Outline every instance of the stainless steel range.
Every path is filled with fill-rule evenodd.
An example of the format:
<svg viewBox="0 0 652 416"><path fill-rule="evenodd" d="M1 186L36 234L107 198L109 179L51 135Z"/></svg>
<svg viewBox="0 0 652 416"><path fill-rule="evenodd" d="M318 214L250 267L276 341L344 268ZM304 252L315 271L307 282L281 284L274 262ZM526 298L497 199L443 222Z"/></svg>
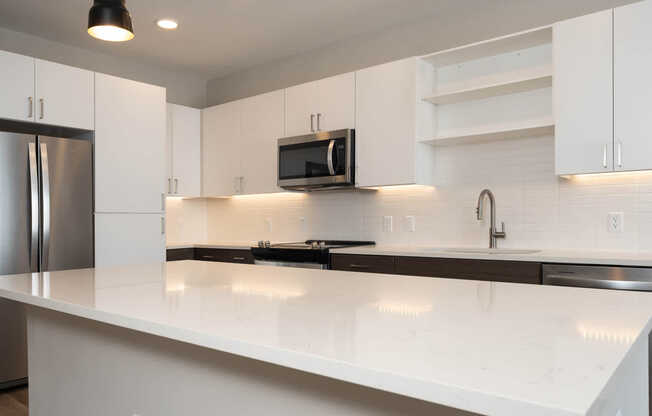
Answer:
<svg viewBox="0 0 652 416"><path fill-rule="evenodd" d="M376 243L372 241L352 241L330 240L308 240L304 242L270 244L270 241L259 241L258 246L251 249L256 264L301 268L328 269L330 249L372 245Z"/></svg>

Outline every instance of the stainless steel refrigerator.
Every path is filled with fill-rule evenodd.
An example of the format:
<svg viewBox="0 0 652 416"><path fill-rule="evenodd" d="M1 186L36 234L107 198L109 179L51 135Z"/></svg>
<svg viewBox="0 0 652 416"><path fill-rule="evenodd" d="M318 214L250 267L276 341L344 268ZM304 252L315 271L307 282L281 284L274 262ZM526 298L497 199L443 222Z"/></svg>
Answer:
<svg viewBox="0 0 652 416"><path fill-rule="evenodd" d="M0 132L0 275L49 271L92 267L94 257L93 240L93 179L92 144L89 140L80 140ZM19 304L5 300L0 302L0 382L0 389L24 383L27 376L26 332L24 310Z"/></svg>

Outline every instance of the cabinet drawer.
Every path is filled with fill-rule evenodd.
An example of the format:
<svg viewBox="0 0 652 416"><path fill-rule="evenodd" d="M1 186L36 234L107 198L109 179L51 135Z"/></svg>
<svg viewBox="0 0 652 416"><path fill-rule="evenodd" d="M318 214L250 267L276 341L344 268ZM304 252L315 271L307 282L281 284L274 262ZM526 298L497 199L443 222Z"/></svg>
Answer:
<svg viewBox="0 0 652 416"><path fill-rule="evenodd" d="M395 273L395 258L392 256L356 255L332 254L331 259L331 269L335 270L350 271L377 273Z"/></svg>
<svg viewBox="0 0 652 416"><path fill-rule="evenodd" d="M195 259L194 248L182 248L178 249L166 249L166 257L167 261L191 260Z"/></svg>
<svg viewBox="0 0 652 416"><path fill-rule="evenodd" d="M532 262L464 259L442 258L396 257L396 274L434 277L464 279L490 281L520 283L541 284L541 263Z"/></svg>
<svg viewBox="0 0 652 416"><path fill-rule="evenodd" d="M250 251L251 250L239 249L222 249L200 248L195 248L195 259L198 260L208 261L225 262L249 264L254 264L254 259Z"/></svg>

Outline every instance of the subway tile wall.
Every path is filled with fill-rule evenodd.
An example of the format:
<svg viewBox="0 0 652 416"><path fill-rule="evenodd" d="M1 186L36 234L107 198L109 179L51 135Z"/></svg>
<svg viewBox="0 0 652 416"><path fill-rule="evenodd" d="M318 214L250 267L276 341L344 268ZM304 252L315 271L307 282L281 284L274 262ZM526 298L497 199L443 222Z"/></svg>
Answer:
<svg viewBox="0 0 652 416"><path fill-rule="evenodd" d="M499 247L520 248L612 250L652 252L652 173L605 175L564 179L554 175L554 137L542 137L437 148L436 156L436 188L412 187L367 191L234 197L228 199L176 200L168 204L168 241L253 241L257 240L292 241L310 238L372 240L382 244L406 244L444 246L485 247L488 243L488 222L476 220L475 211L478 195L482 189L489 188L494 192L497 203L497 222L505 221L507 238L499 241ZM607 215L611 212L624 212L624 231L619 233L608 232ZM391 232L384 229L383 219L386 215L394 218ZM416 230L409 231L408 216L415 216Z"/></svg>

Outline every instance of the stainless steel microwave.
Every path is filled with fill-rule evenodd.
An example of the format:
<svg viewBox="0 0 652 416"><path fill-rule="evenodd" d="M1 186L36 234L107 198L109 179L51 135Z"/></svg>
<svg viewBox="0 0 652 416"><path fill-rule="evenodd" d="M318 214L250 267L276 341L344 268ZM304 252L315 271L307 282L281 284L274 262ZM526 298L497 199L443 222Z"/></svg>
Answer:
<svg viewBox="0 0 652 416"><path fill-rule="evenodd" d="M278 183L279 187L291 190L321 190L342 187L351 187L355 185L354 171L355 157L355 132L352 128L334 131L313 133L306 135L278 139Z"/></svg>

